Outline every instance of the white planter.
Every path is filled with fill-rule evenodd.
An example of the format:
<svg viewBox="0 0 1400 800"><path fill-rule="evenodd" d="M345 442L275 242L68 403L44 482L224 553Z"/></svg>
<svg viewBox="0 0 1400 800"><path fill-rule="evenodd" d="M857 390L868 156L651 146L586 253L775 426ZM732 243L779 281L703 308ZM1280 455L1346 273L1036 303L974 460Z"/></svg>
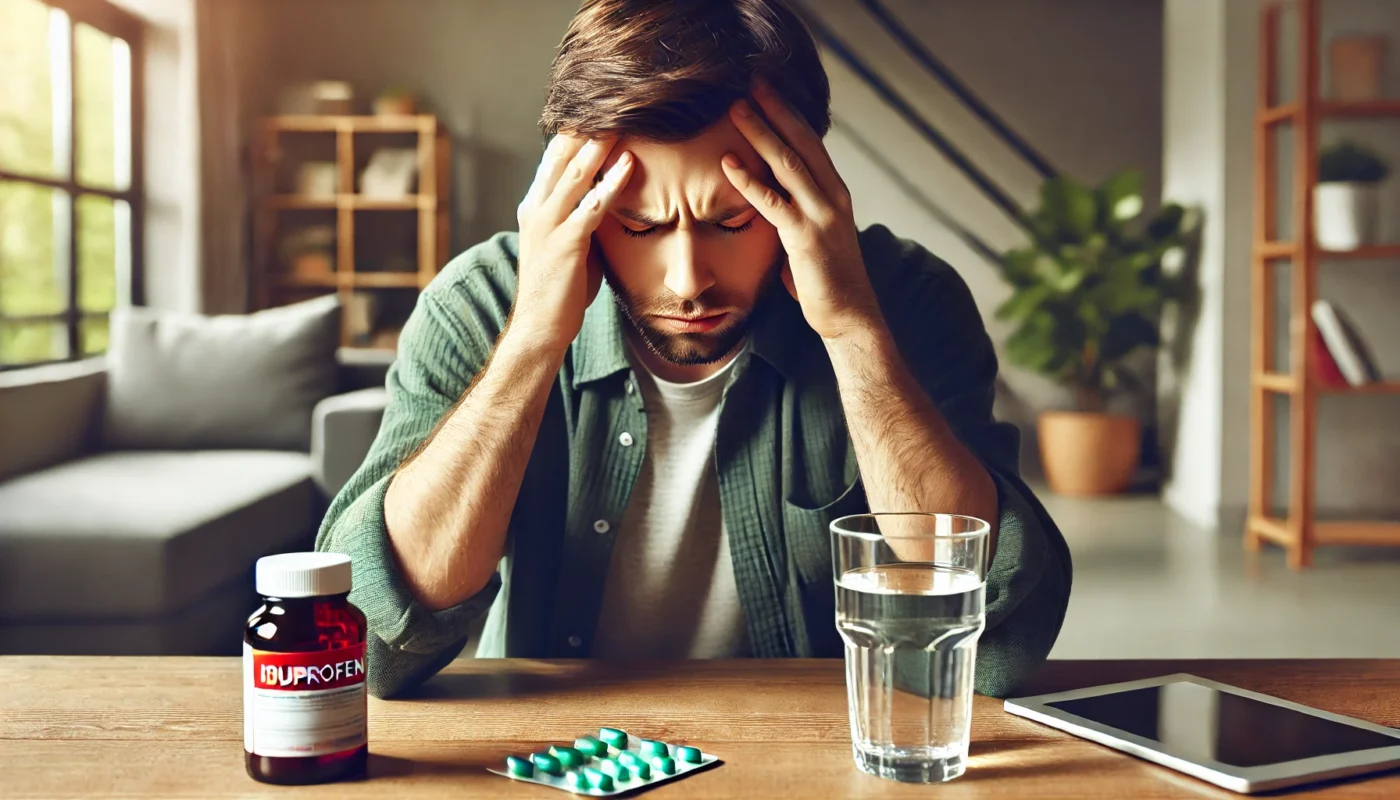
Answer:
<svg viewBox="0 0 1400 800"><path fill-rule="evenodd" d="M1318 183L1314 195L1315 231L1318 246L1325 250L1348 251L1377 241L1379 197L1376 183L1343 183Z"/></svg>

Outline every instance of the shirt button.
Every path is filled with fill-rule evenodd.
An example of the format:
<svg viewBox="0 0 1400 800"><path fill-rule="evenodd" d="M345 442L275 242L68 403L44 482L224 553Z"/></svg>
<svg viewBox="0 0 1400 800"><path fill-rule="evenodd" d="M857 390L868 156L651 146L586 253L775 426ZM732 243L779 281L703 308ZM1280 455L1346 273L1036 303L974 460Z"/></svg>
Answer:
<svg viewBox="0 0 1400 800"><path fill-rule="evenodd" d="M582 641L580 637L576 635L572 635L568 637L567 642L571 647L576 648L581 647Z"/></svg>
<svg viewBox="0 0 1400 800"><path fill-rule="evenodd" d="M610 524L605 519L599 519L592 525L595 532L599 534L606 534L610 529Z"/></svg>
<svg viewBox="0 0 1400 800"><path fill-rule="evenodd" d="M622 432L619 437L619 441L623 447L629 447L633 445L634 441L632 435L628 432Z"/></svg>
<svg viewBox="0 0 1400 800"><path fill-rule="evenodd" d="M633 382L629 380L625 385L625 392L627 395L631 395L635 392L635 387Z"/></svg>

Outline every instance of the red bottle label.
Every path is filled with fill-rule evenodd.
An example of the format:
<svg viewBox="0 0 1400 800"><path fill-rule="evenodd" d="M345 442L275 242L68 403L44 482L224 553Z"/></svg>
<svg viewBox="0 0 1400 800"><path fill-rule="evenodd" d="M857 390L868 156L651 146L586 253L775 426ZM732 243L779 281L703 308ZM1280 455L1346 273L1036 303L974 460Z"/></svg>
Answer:
<svg viewBox="0 0 1400 800"><path fill-rule="evenodd" d="M367 718L367 699L365 689L365 648L363 644L332 650L297 653L280 653L255 650L244 644L244 689L245 749L257 755L276 757L300 757L325 755L354 749L366 744Z"/></svg>

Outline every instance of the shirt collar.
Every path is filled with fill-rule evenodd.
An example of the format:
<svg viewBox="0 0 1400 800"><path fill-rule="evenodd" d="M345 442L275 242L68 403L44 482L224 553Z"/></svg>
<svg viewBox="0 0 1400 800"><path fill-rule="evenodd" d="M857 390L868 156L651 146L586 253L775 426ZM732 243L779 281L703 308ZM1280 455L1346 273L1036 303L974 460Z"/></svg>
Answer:
<svg viewBox="0 0 1400 800"><path fill-rule="evenodd" d="M825 355L819 339L807 325L799 305L780 284L755 312L750 337L750 352L773 367L785 380L794 381L810 358ZM605 280L594 301L587 310L573 349L574 387L606 378L632 368L627 356L626 327L629 323L618 308L614 294Z"/></svg>

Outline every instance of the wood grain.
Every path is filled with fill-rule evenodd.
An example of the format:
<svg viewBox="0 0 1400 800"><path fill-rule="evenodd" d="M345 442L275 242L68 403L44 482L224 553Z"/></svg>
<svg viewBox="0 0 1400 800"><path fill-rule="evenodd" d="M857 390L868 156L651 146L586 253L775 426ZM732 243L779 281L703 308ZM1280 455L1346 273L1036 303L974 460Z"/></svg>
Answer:
<svg viewBox="0 0 1400 800"><path fill-rule="evenodd" d="M650 798L938 797L943 798L1234 798L1238 795L1006 713L996 698L976 697L969 773L940 788L903 785L862 775L851 763L842 666L835 660L769 660L636 663L508 660L458 661L405 700L370 700L371 779L362 782L299 788L263 786L246 777L242 768L240 667L238 659L0 656L0 754L5 798L105 797L479 797L566 798L532 785L516 784L483 771L506 756L575 737L602 725L618 725L642 735L695 744L723 759L722 766L647 792ZM1070 662L1050 662L1019 694L1034 694L1184 671L1385 725L1400 726L1400 661L1310 661ZM1400 797L1400 774L1323 787L1317 797Z"/></svg>

